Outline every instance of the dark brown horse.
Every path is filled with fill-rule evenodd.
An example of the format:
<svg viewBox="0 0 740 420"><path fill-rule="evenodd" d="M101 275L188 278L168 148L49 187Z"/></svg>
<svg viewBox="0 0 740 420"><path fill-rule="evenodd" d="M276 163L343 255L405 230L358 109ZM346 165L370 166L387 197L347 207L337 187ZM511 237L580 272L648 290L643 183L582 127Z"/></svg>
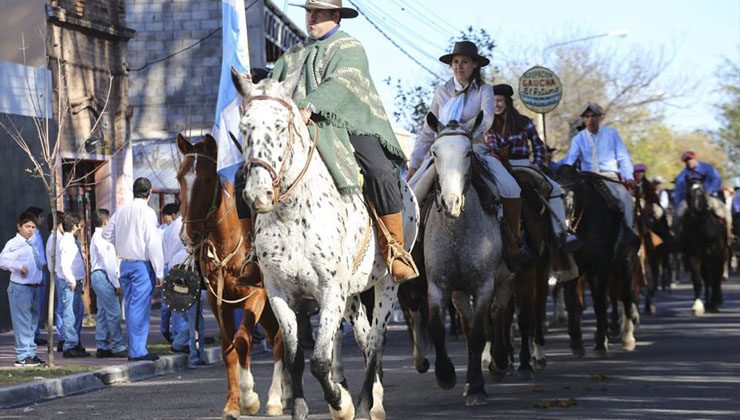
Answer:
<svg viewBox="0 0 740 420"><path fill-rule="evenodd" d="M249 251L242 235L239 221L235 208L234 187L230 184L222 183L217 173L217 145L213 137L206 135L201 142L194 145L178 133L177 145L184 157L177 173L177 179L179 183L183 226L181 237L191 252L198 260L199 266L207 282L208 301L219 322L222 353L228 375L228 390L223 416L228 419L238 419L240 414L253 415L259 411L261 401L253 389L254 383L250 368L250 361L253 344L252 332L257 321L263 326L273 347L274 372L268 397L266 414L270 416L282 415L283 407L282 366L283 344L277 321L269 304L264 288L241 287L234 284L241 272L242 265ZM236 328L235 309L243 310L241 324Z"/></svg>
<svg viewBox="0 0 740 420"><path fill-rule="evenodd" d="M553 245L550 214L540 197L549 197L551 187L544 177L531 168L513 167L512 172L522 190L522 212L529 250L534 257L532 261L524 265L516 272L514 277L502 279L496 285L492 315L494 337L492 349L492 361L489 368L496 379L502 379L506 369L513 358L510 354L513 350L511 331L515 306L519 309L517 320L521 338L519 361L519 374L530 379L534 372L532 362L537 369L543 369L546 364L544 349L544 328L548 282L551 265L550 253ZM534 355L529 347L534 343Z"/></svg>

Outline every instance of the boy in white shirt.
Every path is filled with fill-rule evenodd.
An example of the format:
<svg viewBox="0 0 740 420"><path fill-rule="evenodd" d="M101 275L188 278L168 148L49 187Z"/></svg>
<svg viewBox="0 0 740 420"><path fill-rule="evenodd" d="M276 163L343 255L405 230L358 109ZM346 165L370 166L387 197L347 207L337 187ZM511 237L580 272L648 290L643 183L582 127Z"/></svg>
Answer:
<svg viewBox="0 0 740 420"><path fill-rule="evenodd" d="M59 248L58 244L64 233L62 225L64 213L60 211L56 212L57 223L56 228L53 224L53 219L50 215L47 219L47 226L50 233L45 246L45 253L47 257L47 271L51 273L52 268L56 266L56 262L59 258L54 258L54 265L52 265L52 257L53 253L58 253ZM63 307L59 300L59 289L57 286L55 296L55 305L54 324L57 335L57 351L62 353L64 342L62 331L63 331L63 317L62 311ZM54 234L56 230L57 247L52 251L52 241L54 238Z"/></svg>
<svg viewBox="0 0 740 420"><path fill-rule="evenodd" d="M64 215L62 226L64 233L59 241L56 266L58 297L62 306L64 343L63 348L63 358L77 358L90 356L81 345L79 331L75 325L82 320L78 318L80 314L75 314L76 299L80 301L85 275L85 268L78 242L74 236L80 228L80 216L68 213Z"/></svg>
<svg viewBox="0 0 740 420"><path fill-rule="evenodd" d="M17 223L18 234L7 242L0 255L0 268L11 272L8 294L12 325L14 330L16 359L15 366L22 367L31 367L38 366L45 363L36 356L36 345L34 341L34 332L38 323L39 309L36 305L37 295L41 293L42 277L42 265L40 257L32 241L36 227L35 222L36 218L33 214L25 212L19 216Z"/></svg>
<svg viewBox="0 0 740 420"><path fill-rule="evenodd" d="M103 239L102 234L103 228L108 222L111 213L106 209L98 209L92 217L95 230L92 237L90 247L90 257L91 283L97 298L96 333L96 358L118 357L127 358L128 354L123 339L121 325L121 309L119 298L123 294L119 280L119 263L113 244Z"/></svg>

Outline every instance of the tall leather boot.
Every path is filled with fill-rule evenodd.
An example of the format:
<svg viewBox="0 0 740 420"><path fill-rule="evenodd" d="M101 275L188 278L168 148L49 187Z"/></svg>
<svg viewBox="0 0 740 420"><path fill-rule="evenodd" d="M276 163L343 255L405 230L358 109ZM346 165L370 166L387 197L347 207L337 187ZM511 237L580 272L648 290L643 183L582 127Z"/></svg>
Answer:
<svg viewBox="0 0 740 420"><path fill-rule="evenodd" d="M504 255L506 264L510 271L516 271L524 264L532 260L532 258L527 251L522 249L521 234L521 198L502 198L503 216L505 225L503 230L506 247Z"/></svg>
<svg viewBox="0 0 740 420"><path fill-rule="evenodd" d="M240 219L241 230L248 253L247 257L242 265L241 270L240 277L236 280L235 285L243 287L262 287L262 275L254 254L252 248L252 239L253 223L251 218L247 218L243 219Z"/></svg>
<svg viewBox="0 0 740 420"><path fill-rule="evenodd" d="M402 219L402 214L399 212L379 217L389 233L390 239L388 239L386 234L381 231L378 238L382 253L387 263L396 285L420 276L418 270L414 263L410 254L404 250L404 243Z"/></svg>

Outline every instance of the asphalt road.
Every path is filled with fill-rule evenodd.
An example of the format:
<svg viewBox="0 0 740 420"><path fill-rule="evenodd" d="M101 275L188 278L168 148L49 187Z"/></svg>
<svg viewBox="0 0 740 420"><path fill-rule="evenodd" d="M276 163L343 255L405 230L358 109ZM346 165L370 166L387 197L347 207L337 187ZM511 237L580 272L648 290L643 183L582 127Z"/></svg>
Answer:
<svg viewBox="0 0 740 420"><path fill-rule="evenodd" d="M385 408L389 419L563 418L740 418L740 286L736 277L724 284L725 304L721 313L697 318L690 314L691 294L688 284L679 285L672 294L660 293L657 298L658 313L650 319L644 316L636 333L637 349L631 353L623 352L618 345L612 345L609 359L595 359L589 352L581 360L571 356L567 344L567 333L563 327L551 328L547 336L548 367L530 381L520 379L514 374L501 383L493 383L487 375L488 405L470 408L464 406L462 396L466 355L463 340L450 341L450 353L457 368L458 385L450 391L439 390L432 371L422 375L414 370L407 333L400 325L391 329L384 359L385 377ZM187 371L143 382L120 385L89 394L70 397L30 407L0 412L0 418L111 419L216 419L221 417L226 387L223 364ZM351 337L345 337L345 372L350 382L350 389L356 394L362 375L362 360ZM307 397L312 419L330 418L318 385L307 369L305 377ZM272 366L264 355L253 363L256 386L264 407ZM583 337L591 342L593 330L593 313L588 308ZM562 402L568 407L551 407Z"/></svg>

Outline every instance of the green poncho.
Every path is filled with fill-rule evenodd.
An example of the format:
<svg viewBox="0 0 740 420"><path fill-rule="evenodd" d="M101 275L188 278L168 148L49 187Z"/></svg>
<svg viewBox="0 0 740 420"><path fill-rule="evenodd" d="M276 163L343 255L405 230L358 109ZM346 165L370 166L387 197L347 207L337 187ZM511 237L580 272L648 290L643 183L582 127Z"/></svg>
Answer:
<svg viewBox="0 0 740 420"><path fill-rule="evenodd" d="M360 192L359 170L348 135L370 135L378 137L388 157L399 165L405 161L405 156L391 127L385 111L369 74L368 63L365 51L360 42L342 31L338 31L326 40L310 40L303 44L292 47L276 62L272 77L284 83L300 109L311 103L315 108L316 113L320 115L318 149L332 176L340 193L344 195Z"/></svg>

